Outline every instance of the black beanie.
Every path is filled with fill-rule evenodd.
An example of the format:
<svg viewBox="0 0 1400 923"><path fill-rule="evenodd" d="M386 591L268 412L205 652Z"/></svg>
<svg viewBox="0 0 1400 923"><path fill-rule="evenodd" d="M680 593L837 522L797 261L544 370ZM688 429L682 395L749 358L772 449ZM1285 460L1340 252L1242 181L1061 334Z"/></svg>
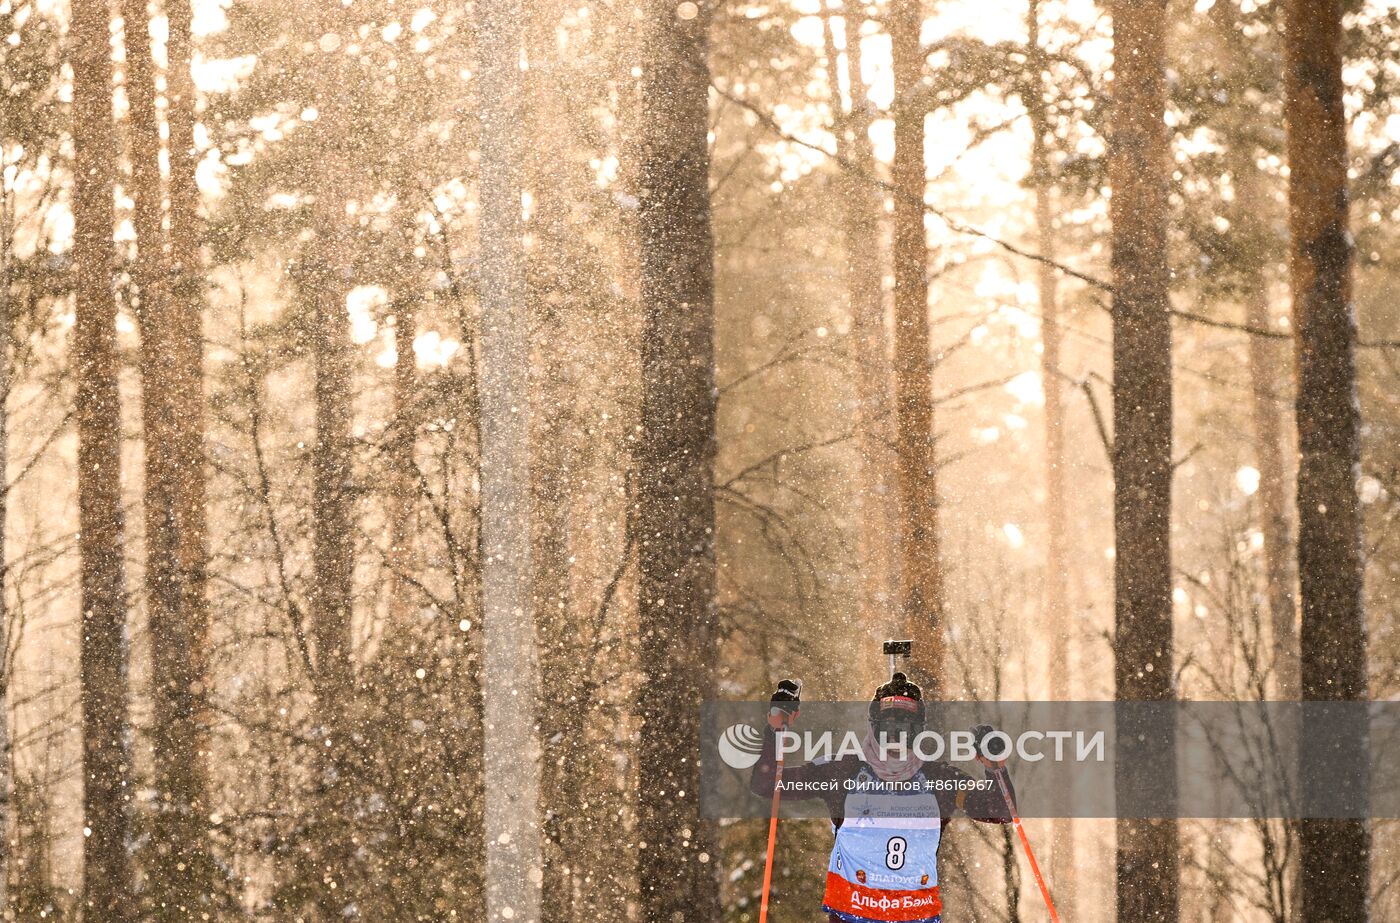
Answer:
<svg viewBox="0 0 1400 923"><path fill-rule="evenodd" d="M901 714L915 715L921 723L925 720L925 705L922 699L922 691L918 685L910 681L903 672L895 672L889 682L878 687L870 704L869 715L872 722L877 721L882 715Z"/></svg>

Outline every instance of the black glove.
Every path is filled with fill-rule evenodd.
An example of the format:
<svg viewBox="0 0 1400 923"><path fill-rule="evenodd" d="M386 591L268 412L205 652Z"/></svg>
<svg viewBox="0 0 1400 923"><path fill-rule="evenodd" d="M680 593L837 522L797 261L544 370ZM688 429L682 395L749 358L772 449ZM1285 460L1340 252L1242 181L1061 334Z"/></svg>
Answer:
<svg viewBox="0 0 1400 923"><path fill-rule="evenodd" d="M987 724L980 724L971 729L977 761L990 768L999 768L1004 765L1005 760L994 761L984 756L983 746L987 737L997 730L992 726Z"/></svg>
<svg viewBox="0 0 1400 923"><path fill-rule="evenodd" d="M800 683L793 680L782 680L770 700L770 706L768 719L769 723L775 730L788 724L797 715L800 705Z"/></svg>

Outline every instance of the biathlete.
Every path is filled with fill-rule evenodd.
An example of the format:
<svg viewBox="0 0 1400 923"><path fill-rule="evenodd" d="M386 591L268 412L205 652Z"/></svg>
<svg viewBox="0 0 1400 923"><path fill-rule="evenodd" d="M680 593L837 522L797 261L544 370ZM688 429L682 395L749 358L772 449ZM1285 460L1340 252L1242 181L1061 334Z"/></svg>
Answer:
<svg viewBox="0 0 1400 923"><path fill-rule="evenodd" d="M985 769L981 783L948 762L925 763L914 754L913 737L925 728L926 712L920 687L898 672L876 690L869 708L869 725L860 756L847 755L834 760L784 767L781 796L794 799L823 798L828 808L835 836L822 907L832 923L939 923L942 906L939 893L937 859L944 832L957 810L979 822L1001 824L1011 822L1010 809L992 773L1006 773L1005 767L978 756ZM784 681L772 699L763 750L750 778L753 793L769 798L774 792L776 769L776 731L789 725L799 706L797 685ZM991 727L983 724L972 731L978 754ZM1002 775L1011 793L1009 776Z"/></svg>

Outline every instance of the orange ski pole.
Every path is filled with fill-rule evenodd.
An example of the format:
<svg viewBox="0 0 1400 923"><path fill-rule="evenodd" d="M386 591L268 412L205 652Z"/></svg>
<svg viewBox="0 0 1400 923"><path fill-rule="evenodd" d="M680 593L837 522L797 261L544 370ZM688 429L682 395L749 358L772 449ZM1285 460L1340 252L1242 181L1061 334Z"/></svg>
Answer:
<svg viewBox="0 0 1400 923"><path fill-rule="evenodd" d="M771 809L765 866L762 888L759 923L766 923L768 910L772 871L774 861L776 840L778 828L780 795L783 770L783 759L780 751L777 758Z"/></svg>
<svg viewBox="0 0 1400 923"><path fill-rule="evenodd" d="M777 746L775 740L776 762L771 808L771 813L761 897L759 923L767 923L767 919L779 817L780 796L783 773L783 749ZM768 721L771 728L776 732L787 727L797 716L800 699L801 682L797 680L783 680L778 684L779 694L788 693L791 699L781 700L776 695L769 709Z"/></svg>
<svg viewBox="0 0 1400 923"><path fill-rule="evenodd" d="M1026 854L1033 875L1048 909L1052 923L1060 923L1060 918L1035 857L1029 840L1016 810L1002 771L1000 768L993 771Z"/></svg>

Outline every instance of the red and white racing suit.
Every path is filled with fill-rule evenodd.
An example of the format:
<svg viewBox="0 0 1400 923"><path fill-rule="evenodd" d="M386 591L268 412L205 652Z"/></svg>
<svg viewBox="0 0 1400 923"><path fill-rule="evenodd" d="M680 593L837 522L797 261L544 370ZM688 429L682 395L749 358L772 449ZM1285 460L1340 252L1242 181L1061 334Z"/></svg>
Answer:
<svg viewBox="0 0 1400 923"><path fill-rule="evenodd" d="M939 894L937 859L939 847L950 820L959 809L977 822L1006 823L1011 819L1003 796L991 776L979 781L947 762L927 763L905 782L882 781L866 760L849 754L836 760L784 766L782 798L800 800L822 797L832 818L835 840L828 868L823 908L834 923L939 923L942 906ZM754 794L772 796L776 765L775 736L771 729L765 732L764 748L750 778Z"/></svg>

